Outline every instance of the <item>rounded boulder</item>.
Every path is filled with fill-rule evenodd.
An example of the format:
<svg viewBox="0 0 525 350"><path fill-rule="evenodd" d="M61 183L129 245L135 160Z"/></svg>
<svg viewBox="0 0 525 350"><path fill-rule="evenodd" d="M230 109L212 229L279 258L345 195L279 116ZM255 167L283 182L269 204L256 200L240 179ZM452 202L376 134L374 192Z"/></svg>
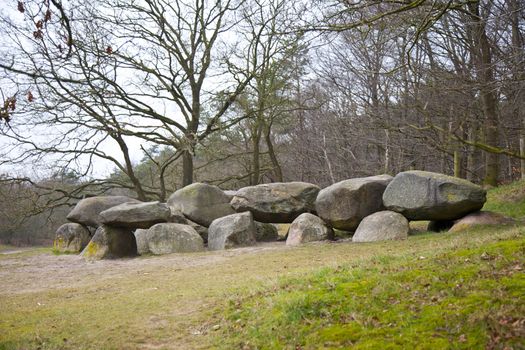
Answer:
<svg viewBox="0 0 525 350"><path fill-rule="evenodd" d="M489 211L480 211L469 214L464 217L460 219L456 220L448 232L457 232L473 228L473 227L483 225L510 225L516 223L514 219L505 216L501 214Z"/></svg>
<svg viewBox="0 0 525 350"><path fill-rule="evenodd" d="M235 213L230 204L231 196L225 194L219 187L203 183L195 183L178 190L169 197L167 204L173 212L179 211L186 217L198 224L208 227L213 220Z"/></svg>
<svg viewBox="0 0 525 350"><path fill-rule="evenodd" d="M354 231L357 227L363 218L373 213L384 209L382 197L387 185L392 181L392 177L388 175L380 175L371 177L348 179L334 184L321 190L318 195L315 204L317 215L321 218L333 228L345 231Z"/></svg>
<svg viewBox="0 0 525 350"><path fill-rule="evenodd" d="M352 241L355 242L369 242L391 240L400 240L408 238L409 228L409 224L407 219L402 215L398 213L390 211L381 211L372 214L364 218L359 225L353 236Z"/></svg>
<svg viewBox="0 0 525 350"><path fill-rule="evenodd" d="M153 226L144 232L140 230L139 235L142 235L141 240L141 250L146 250L144 247L147 246L147 251L152 254L159 255L175 253L180 253L199 252L204 250L204 242L200 235L190 226L188 225L172 223L160 223Z"/></svg>
<svg viewBox="0 0 525 350"><path fill-rule="evenodd" d="M87 227L77 223L66 223L59 227L56 232L53 246L55 250L61 253L80 253L87 245L91 239L91 235Z"/></svg>
<svg viewBox="0 0 525 350"><path fill-rule="evenodd" d="M208 232L208 248L211 250L222 250L237 247L254 245L256 242L256 235L257 235L255 223L252 215L249 211L245 213L239 213L230 215L214 220L210 226Z"/></svg>
<svg viewBox="0 0 525 350"><path fill-rule="evenodd" d="M321 218L309 213L304 213L295 219L290 226L286 241L286 245L298 245L303 243L333 239L334 235L334 231L329 227L326 224Z"/></svg>

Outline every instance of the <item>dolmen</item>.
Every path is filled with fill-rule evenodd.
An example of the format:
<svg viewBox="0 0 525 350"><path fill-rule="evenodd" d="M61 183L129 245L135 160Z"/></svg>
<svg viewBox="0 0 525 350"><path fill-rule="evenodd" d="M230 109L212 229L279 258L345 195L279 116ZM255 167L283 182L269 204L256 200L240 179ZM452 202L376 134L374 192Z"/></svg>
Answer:
<svg viewBox="0 0 525 350"><path fill-rule="evenodd" d="M382 175L350 179L339 182L322 189L315 185L303 182L273 183L245 187L235 191L224 191L218 187L204 183L195 183L175 191L165 203L155 202L142 202L126 196L101 196L80 200L67 217L72 223L65 224L56 231L55 249L61 252L78 253L88 259L100 259L130 257L147 254L154 255L220 250L254 245L258 242L271 242L280 239L277 226L290 225L285 240L288 247L310 242L333 240L337 231L350 232L353 242L368 242L406 239L409 233L409 220L430 220L429 229L458 231L472 225L488 223L507 224L513 221L498 214L480 211L486 200L486 190L466 180L427 171L405 171L394 176Z"/></svg>

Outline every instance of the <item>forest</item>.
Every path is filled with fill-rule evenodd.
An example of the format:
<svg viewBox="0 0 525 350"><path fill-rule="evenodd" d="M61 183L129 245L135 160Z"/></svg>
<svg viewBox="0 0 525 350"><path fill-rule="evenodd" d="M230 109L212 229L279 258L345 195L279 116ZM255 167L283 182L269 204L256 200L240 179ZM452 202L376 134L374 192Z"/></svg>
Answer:
<svg viewBox="0 0 525 350"><path fill-rule="evenodd" d="M0 5L0 238L0 244L47 244L71 207L82 198L103 194L124 194L141 200L164 201L176 190L194 182L205 182L229 190L268 182L305 181L324 187L348 178L397 173L412 169L433 171L464 178L490 188L525 177L525 3L521 0L299 0L91 0L9 0Z"/></svg>

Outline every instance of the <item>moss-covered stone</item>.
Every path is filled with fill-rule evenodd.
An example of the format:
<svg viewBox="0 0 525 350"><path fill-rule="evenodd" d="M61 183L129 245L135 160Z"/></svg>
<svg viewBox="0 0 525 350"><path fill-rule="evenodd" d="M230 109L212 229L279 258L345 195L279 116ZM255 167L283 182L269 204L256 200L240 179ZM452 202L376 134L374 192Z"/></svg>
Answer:
<svg viewBox="0 0 525 350"><path fill-rule="evenodd" d="M83 257L90 260L109 259L113 258L132 257L137 255L137 246L135 237L133 233L130 229L112 227L104 225L102 225L97 230L95 234L87 246L81 253Z"/></svg>
<svg viewBox="0 0 525 350"><path fill-rule="evenodd" d="M56 232L54 241L53 246L53 250L57 253L79 253L84 249L91 239L89 230L85 226L75 223L68 223L59 227Z"/></svg>

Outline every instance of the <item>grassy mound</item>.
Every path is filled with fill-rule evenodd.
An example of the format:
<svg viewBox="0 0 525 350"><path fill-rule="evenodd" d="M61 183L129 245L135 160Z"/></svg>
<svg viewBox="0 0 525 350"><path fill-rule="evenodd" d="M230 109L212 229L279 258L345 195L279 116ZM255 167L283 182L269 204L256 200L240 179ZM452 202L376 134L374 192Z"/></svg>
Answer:
<svg viewBox="0 0 525 350"><path fill-rule="evenodd" d="M217 338L217 348L266 349L324 349L347 348L363 349L450 348L468 349L477 348L496 348L523 349L525 342L525 228L516 228L515 238L464 247L451 246L444 251L417 257L410 253L404 256L381 255L360 263L325 269L305 277L283 280L272 288L249 296L243 295L231 299L224 321L226 325ZM519 219L525 217L525 182L521 181L489 191L487 204L484 209L498 212ZM504 229L496 227L480 227L463 234L475 237L489 235ZM450 239L452 234L431 235L424 233L420 239ZM373 249L378 244L370 244L368 248Z"/></svg>
<svg viewBox="0 0 525 350"><path fill-rule="evenodd" d="M457 348L467 349L504 347L519 348L525 339L525 237L521 237L471 249L461 249L433 256L395 258L380 256L366 262L363 267L346 266L338 268L325 269L309 277L284 281L276 288L249 297L232 300L227 314L228 325L217 346L226 349L236 348L249 349L326 349L351 347L356 349Z"/></svg>

